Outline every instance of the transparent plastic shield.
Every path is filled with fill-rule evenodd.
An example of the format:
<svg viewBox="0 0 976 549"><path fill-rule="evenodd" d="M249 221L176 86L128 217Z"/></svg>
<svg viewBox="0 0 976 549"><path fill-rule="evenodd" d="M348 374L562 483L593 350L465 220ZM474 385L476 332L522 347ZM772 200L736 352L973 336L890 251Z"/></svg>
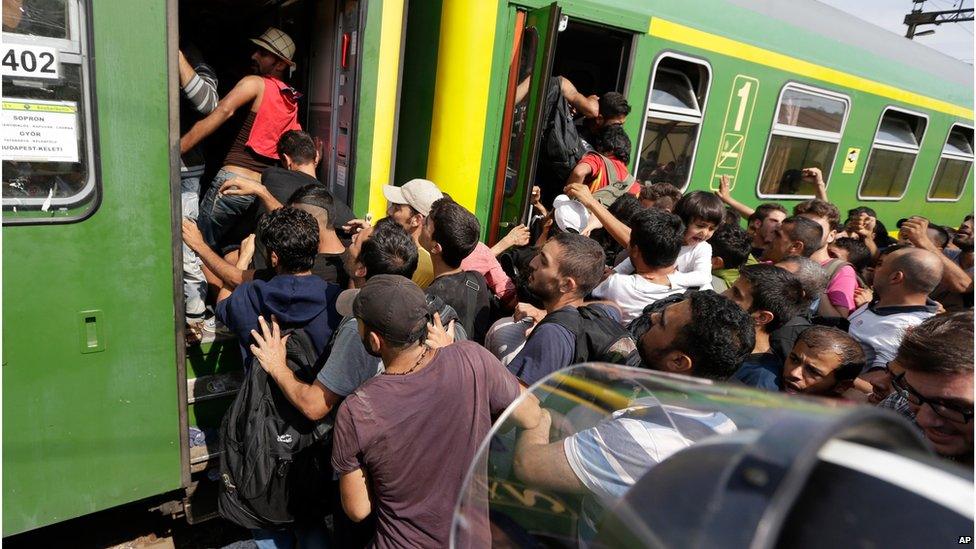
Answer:
<svg viewBox="0 0 976 549"><path fill-rule="evenodd" d="M502 415L482 445L468 473L451 528L453 547L555 547L602 546L599 529L607 510L613 508L617 523L628 520L618 505L630 487L661 462L691 446L719 442L734 437L753 438L772 425L792 417L828 421L845 413L850 407L777 394L614 365L587 364L560 371L537 383ZM512 411L528 398L536 398L551 420L548 437L540 429L524 431L515 427Z"/></svg>

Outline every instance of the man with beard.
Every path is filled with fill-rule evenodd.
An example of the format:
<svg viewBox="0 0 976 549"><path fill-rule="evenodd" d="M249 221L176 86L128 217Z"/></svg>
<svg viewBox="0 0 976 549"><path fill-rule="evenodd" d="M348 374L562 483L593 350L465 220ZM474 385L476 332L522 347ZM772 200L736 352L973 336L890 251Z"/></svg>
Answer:
<svg viewBox="0 0 976 549"><path fill-rule="evenodd" d="M239 242L249 231L250 227L239 226L255 199L251 196L220 195L219 190L226 181L234 178L260 182L262 173L266 168L276 165L280 158L277 147L281 135L290 130L302 130L297 118L299 93L283 81L288 69L296 65L292 60L295 50L294 42L287 34L273 27L251 41L257 46L251 57L253 74L242 78L207 117L197 122L180 140L181 153L190 150L231 118L239 108L249 104L249 111L225 158L223 167L214 178L200 205L199 225L208 245L218 251L223 251Z"/></svg>
<svg viewBox="0 0 976 549"><path fill-rule="evenodd" d="M958 311L973 308L973 265L974 249L973 214L966 216L953 237L953 242L960 250L945 250L944 254L949 261L944 261L945 271L941 283L932 294L932 298L942 304L947 311Z"/></svg>
<svg viewBox="0 0 976 549"><path fill-rule="evenodd" d="M614 306L602 303L584 304L584 297L600 282L605 262L603 249L596 241L581 235L570 233L559 233L547 242L532 262L528 282L529 290L542 301L546 314L536 325L521 351L508 365L509 370L521 379L524 384L530 385L555 371L572 364L588 361L602 361L621 364L636 365L638 361L635 343L628 333L620 324L620 311Z"/></svg>

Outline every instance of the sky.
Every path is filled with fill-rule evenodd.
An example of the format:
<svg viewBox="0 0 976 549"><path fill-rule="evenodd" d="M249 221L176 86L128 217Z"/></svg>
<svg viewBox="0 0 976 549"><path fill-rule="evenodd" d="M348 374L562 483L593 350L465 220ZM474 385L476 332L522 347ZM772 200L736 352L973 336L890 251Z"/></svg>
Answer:
<svg viewBox="0 0 976 549"><path fill-rule="evenodd" d="M914 5L911 0L818 0L823 3L846 12L904 37L907 29L903 22L905 15L911 11ZM922 26L918 30L936 30L935 34L917 37L915 41L971 64L974 60L974 24L971 22L944 24L937 26ZM975 0L927 0L922 6L924 11L941 11L958 8L961 1L963 8L972 8Z"/></svg>

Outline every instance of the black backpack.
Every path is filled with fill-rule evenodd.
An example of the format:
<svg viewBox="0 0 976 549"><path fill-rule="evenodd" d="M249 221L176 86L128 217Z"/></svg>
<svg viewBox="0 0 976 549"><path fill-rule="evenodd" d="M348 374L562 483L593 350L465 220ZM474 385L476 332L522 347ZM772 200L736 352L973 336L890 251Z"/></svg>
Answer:
<svg viewBox="0 0 976 549"><path fill-rule="evenodd" d="M310 421L289 402L281 390L253 358L245 379L233 403L223 418L220 434L221 460L220 464L221 486L218 501L219 514L224 518L248 529L277 527L319 519L330 510L328 486L332 479L331 457L331 438L334 413L317 422ZM320 356L305 329L294 329L286 343L286 358L288 366L302 382L313 383L328 354Z"/></svg>
<svg viewBox="0 0 976 549"><path fill-rule="evenodd" d="M543 128L543 148L553 172L559 181L565 181L586 152L573 119L570 105L561 92L561 77L554 77L550 81L546 96L545 124Z"/></svg>
<svg viewBox="0 0 976 549"><path fill-rule="evenodd" d="M581 306L576 308L564 308L546 315L535 329L534 334L542 324L551 323L559 324L574 334L576 342L573 364L594 361L633 366L640 366L641 362L634 339L627 330L598 307L588 306Z"/></svg>

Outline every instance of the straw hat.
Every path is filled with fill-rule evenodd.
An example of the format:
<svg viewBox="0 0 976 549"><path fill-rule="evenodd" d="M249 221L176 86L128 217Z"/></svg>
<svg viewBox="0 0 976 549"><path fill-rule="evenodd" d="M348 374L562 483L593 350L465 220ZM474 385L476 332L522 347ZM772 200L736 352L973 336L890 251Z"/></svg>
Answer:
<svg viewBox="0 0 976 549"><path fill-rule="evenodd" d="M292 39L285 33L279 29L270 26L263 34L256 38L251 39L252 42L274 54L286 62L291 66L295 66L295 62L291 60L295 51L295 45Z"/></svg>

